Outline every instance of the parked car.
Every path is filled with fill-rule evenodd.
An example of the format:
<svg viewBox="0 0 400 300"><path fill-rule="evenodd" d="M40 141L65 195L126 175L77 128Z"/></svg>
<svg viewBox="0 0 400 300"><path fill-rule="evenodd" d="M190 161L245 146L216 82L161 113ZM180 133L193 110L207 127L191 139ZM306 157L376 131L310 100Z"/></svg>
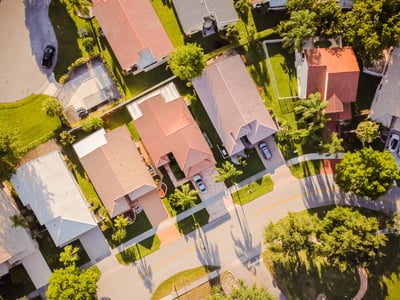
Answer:
<svg viewBox="0 0 400 300"><path fill-rule="evenodd" d="M388 145L388 150L391 152L395 152L397 149L399 144L400 138L400 136L399 135L394 133L394 134L391 135L390 138Z"/></svg>
<svg viewBox="0 0 400 300"><path fill-rule="evenodd" d="M207 192L207 188L204 183L201 176L199 175L195 175L194 174L193 179L197 187L200 191L202 193L203 193Z"/></svg>
<svg viewBox="0 0 400 300"><path fill-rule="evenodd" d="M86 118L89 114L87 110L85 108L81 107L80 106L77 110L76 108L76 112L78 116L82 119Z"/></svg>
<svg viewBox="0 0 400 300"><path fill-rule="evenodd" d="M50 68L52 64L53 59L55 51L55 47L51 45L47 45L44 50L43 52L42 65L43 67Z"/></svg>
<svg viewBox="0 0 400 300"><path fill-rule="evenodd" d="M259 149L262 151L264 158L268 160L269 159L271 159L272 155L266 143L264 142L262 142L258 144Z"/></svg>

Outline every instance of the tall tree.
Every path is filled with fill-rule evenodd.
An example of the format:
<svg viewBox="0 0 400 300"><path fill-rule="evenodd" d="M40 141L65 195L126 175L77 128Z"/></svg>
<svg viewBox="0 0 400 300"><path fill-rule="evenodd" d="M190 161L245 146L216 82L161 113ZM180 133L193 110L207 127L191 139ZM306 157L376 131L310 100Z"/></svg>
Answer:
<svg viewBox="0 0 400 300"><path fill-rule="evenodd" d="M200 194L198 190L191 189L190 185L187 183L181 185L180 188L175 188L174 193L170 195L170 196L169 200L174 203L174 205L182 208L183 210L187 208L191 208L195 206L195 203L197 199L197 195Z"/></svg>
<svg viewBox="0 0 400 300"><path fill-rule="evenodd" d="M324 127L327 120L325 114L325 110L328 104L327 100L321 100L321 96L319 92L309 95L309 99L305 100L299 100L294 108L295 114L299 116L298 123L300 128L308 127L309 131L316 131Z"/></svg>
<svg viewBox="0 0 400 300"><path fill-rule="evenodd" d="M336 165L337 174L335 176L336 183L347 192L352 192L359 196L368 197L375 200L386 193L393 186L393 182L400 179L400 177L397 164L392 154L387 151L382 152L376 151L369 147L370 148L364 148L353 153L348 152L344 156L341 162Z"/></svg>
<svg viewBox="0 0 400 300"><path fill-rule="evenodd" d="M97 283L100 277L99 269L92 268L81 270L73 264L63 268L54 270L49 279L49 283L46 294L46 298L50 300L67 299L83 299L81 300L97 299L96 295L97 291Z"/></svg>
<svg viewBox="0 0 400 300"><path fill-rule="evenodd" d="M382 58L383 50L397 45L400 34L400 1L396 0L356 0L353 5L352 10L345 14L344 25L344 33L345 41L353 46L358 56L367 66L375 59Z"/></svg>
<svg viewBox="0 0 400 300"><path fill-rule="evenodd" d="M234 300L238 299L243 300L276 300L276 298L271 295L264 287L259 288L255 284L251 287L247 287L241 279L239 282L239 286L233 288L229 295L224 295L220 288L213 292L213 294L206 299L209 300Z"/></svg>
<svg viewBox="0 0 400 300"><path fill-rule="evenodd" d="M232 185L236 183L236 181L237 177L243 174L243 170L238 170L234 164L229 161L227 161L222 164L222 168L217 168L219 174L215 175L214 176L214 181L217 182L222 182L227 181L228 185Z"/></svg>
<svg viewBox="0 0 400 300"><path fill-rule="evenodd" d="M15 167L20 160L20 156L19 143L16 138L17 134L13 130L2 127L0 129L0 182L3 182L5 180L9 180L15 172Z"/></svg>
<svg viewBox="0 0 400 300"><path fill-rule="evenodd" d="M288 0L285 5L287 9L289 12L303 10L309 10L311 11L317 2L317 0Z"/></svg>
<svg viewBox="0 0 400 300"><path fill-rule="evenodd" d="M379 124L374 122L375 121L368 120L359 123L356 129L356 135L361 142L362 142L363 146L365 146L365 143L371 144L375 139L379 137L380 133L380 128Z"/></svg>
<svg viewBox="0 0 400 300"><path fill-rule="evenodd" d="M328 143L322 145L323 148L327 150L330 155L331 155L335 154L337 159L337 154L340 152L344 151L344 148L342 144L343 143L343 139L338 137L338 136L337 132L333 132Z"/></svg>
<svg viewBox="0 0 400 300"><path fill-rule="evenodd" d="M348 207L339 206L334 209L329 211L324 218L321 224L321 230L318 238L321 243L319 244L321 253L328 258L329 263L340 268L344 272L348 267L365 266L381 255L381 247L384 246L387 239L384 234L378 233L378 222L376 218L363 216L360 212Z"/></svg>
<svg viewBox="0 0 400 300"><path fill-rule="evenodd" d="M342 33L342 11L340 6L338 2L334 0L330 0L326 1L322 1L313 7L316 14L316 20L317 28L316 35L326 37L331 37Z"/></svg>
<svg viewBox="0 0 400 300"><path fill-rule="evenodd" d="M275 224L271 223L264 229L264 239L265 243L270 250L276 254L275 258L280 261L283 262L289 261L295 263L299 263L299 251L306 250L309 255L312 255L313 243L313 239L316 235L319 229L319 220L316 214L311 215L307 212L297 213L289 212L287 217L280 220Z"/></svg>
<svg viewBox="0 0 400 300"><path fill-rule="evenodd" d="M300 52L302 51L302 40L306 38L310 37L314 35L317 29L316 22L316 15L314 12L307 10L301 10L297 11L292 11L288 20L281 21L277 28L278 32L282 38L282 47L289 49L289 52L296 50Z"/></svg>
<svg viewBox="0 0 400 300"><path fill-rule="evenodd" d="M206 61L203 49L196 44L187 44L182 46L178 46L171 54L168 60L168 66L175 75L182 80L189 80L201 75L206 65Z"/></svg>
<svg viewBox="0 0 400 300"><path fill-rule="evenodd" d="M114 226L116 229L112 235L112 239L115 241L120 242L124 239L125 239L127 235L127 231L126 228L129 224L129 220L128 218L123 216L124 215L118 215L114 221Z"/></svg>
<svg viewBox="0 0 400 300"><path fill-rule="evenodd" d="M68 123L66 118L64 114L64 110L62 105L60 101L57 98L49 96L48 98L43 101L42 108L43 110L48 116L53 117L58 117L61 123L68 126Z"/></svg>
<svg viewBox="0 0 400 300"><path fill-rule="evenodd" d="M62 262L64 266L67 266L75 264L80 258L79 257L79 251L80 251L79 247L73 247L72 245L68 245L64 247L64 251L60 253L59 257L59 261Z"/></svg>

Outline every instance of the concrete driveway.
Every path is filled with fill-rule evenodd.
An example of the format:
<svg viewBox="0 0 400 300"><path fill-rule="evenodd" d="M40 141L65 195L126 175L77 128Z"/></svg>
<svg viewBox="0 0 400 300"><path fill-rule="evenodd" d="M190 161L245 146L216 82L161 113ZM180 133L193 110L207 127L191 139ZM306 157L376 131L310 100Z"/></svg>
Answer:
<svg viewBox="0 0 400 300"><path fill-rule="evenodd" d="M44 93L49 83L48 79L57 60L57 49L52 68L48 69L41 69L41 63L44 46L51 44L57 48L57 40L52 25L48 16L48 8L50 0L2 0L0 3L0 18L1 22L0 31L0 103L10 102L14 102L24 98L34 93Z"/></svg>

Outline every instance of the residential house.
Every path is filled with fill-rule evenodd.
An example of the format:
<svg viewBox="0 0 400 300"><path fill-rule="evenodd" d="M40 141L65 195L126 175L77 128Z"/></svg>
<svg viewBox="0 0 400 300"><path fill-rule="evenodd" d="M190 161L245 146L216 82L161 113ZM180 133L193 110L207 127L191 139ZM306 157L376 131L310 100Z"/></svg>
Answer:
<svg viewBox="0 0 400 300"><path fill-rule="evenodd" d="M191 178L195 175L215 165L215 160L207 142L201 131L190 112L183 98L178 98L167 100L161 93L153 96L138 104L139 111L134 118L134 124L140 135L141 139L155 166L159 168L170 163L170 159L174 158L176 162L184 174L186 178Z"/></svg>
<svg viewBox="0 0 400 300"><path fill-rule="evenodd" d="M399 103L400 87L400 48L394 48L388 61L387 66L376 92L371 107L370 118L388 128L400 130L400 107Z"/></svg>
<svg viewBox="0 0 400 300"><path fill-rule="evenodd" d="M112 218L124 213L130 213L134 207L140 205L146 210L150 203L154 203L152 210L157 210L157 205L162 206L155 183L143 159L131 138L130 132L126 126L122 126L107 133L103 128L99 130L78 142L72 145L99 196L109 214ZM150 213L151 206L147 209Z"/></svg>
<svg viewBox="0 0 400 300"><path fill-rule="evenodd" d="M205 69L201 76L193 79L192 83L225 148L229 156L241 153L246 148L250 148L260 141L274 134L277 130L276 125L272 119L260 95L260 93L249 74L244 64L240 55L235 55L217 61Z"/></svg>
<svg viewBox="0 0 400 300"><path fill-rule="evenodd" d="M236 25L238 17L232 1L230 0L172 0L173 4L183 32L187 37L201 31L203 36L209 36L221 30L227 29L230 24Z"/></svg>
<svg viewBox="0 0 400 300"><path fill-rule="evenodd" d="M20 226L14 227L10 219L12 216L19 215L19 211L14 206L4 189L0 189L0 194L0 273L0 277L6 274L14 267L22 263L24 267L36 288L40 288L48 283L48 279L51 275L51 272L48 266L39 250L36 242L31 237L26 229Z"/></svg>
<svg viewBox="0 0 400 300"><path fill-rule="evenodd" d="M34 159L26 163L17 169L16 174L12 176L11 180L23 204L32 210L40 224L45 226L51 237L57 247L62 247L80 238L80 240L88 255L91 259L95 261L106 255L109 249L101 232L76 181L66 165L60 152L53 151L49 153ZM96 243L92 242L96 239Z"/></svg>
<svg viewBox="0 0 400 300"><path fill-rule="evenodd" d="M319 92L321 95L321 100L328 100L328 105L326 109L326 115L333 121L342 121L352 119L351 104L356 101L359 77L360 70L357 61L356 57L351 47L333 47L331 48L312 48L303 50L302 55L297 55L296 62L299 97L306 100L310 94Z"/></svg>
<svg viewBox="0 0 400 300"><path fill-rule="evenodd" d="M165 62L168 56L174 49L172 44L157 16L149 0L93 0L93 11L95 16L101 27L102 33L107 39L121 67L125 74L131 72L135 74L141 71L147 71Z"/></svg>

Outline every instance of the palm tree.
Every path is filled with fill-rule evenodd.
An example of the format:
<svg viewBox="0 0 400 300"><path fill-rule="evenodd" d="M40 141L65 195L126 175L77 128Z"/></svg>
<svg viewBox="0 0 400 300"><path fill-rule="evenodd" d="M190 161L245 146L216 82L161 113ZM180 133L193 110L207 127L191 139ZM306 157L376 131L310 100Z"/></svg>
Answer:
<svg viewBox="0 0 400 300"><path fill-rule="evenodd" d="M124 215L118 215L114 221L114 226L116 229L116 230L112 235L112 239L115 241L120 242L124 239L125 239L127 235L127 231L126 228L129 224L129 222L130 222L128 218L123 216Z"/></svg>
<svg viewBox="0 0 400 300"><path fill-rule="evenodd" d="M63 266L68 266L72 264L75 264L80 258L78 254L80 250L79 247L72 247L72 245L68 245L64 247L64 251L60 253L59 260L61 262L65 265Z"/></svg>
<svg viewBox="0 0 400 300"><path fill-rule="evenodd" d="M302 48L302 40L309 37L313 36L315 34L317 27L315 22L316 16L315 12L311 12L308 10L300 10L291 12L289 20L281 21L278 27L278 32L282 38L282 46L289 49L289 53L295 50L301 52Z"/></svg>
<svg viewBox="0 0 400 300"><path fill-rule="evenodd" d="M182 207L182 209L191 208L195 206L197 198L199 191L197 190L191 189L189 184L187 183L188 184L183 184L178 188L175 189L173 194L170 196L170 200L172 200L176 206Z"/></svg>
<svg viewBox="0 0 400 300"><path fill-rule="evenodd" d="M243 171L236 168L234 164L233 164L229 161L227 161L222 164L222 168L217 168L219 174L215 175L214 176L214 181L217 182L222 182L227 181L232 185L236 183L235 180L237 177L243 174Z"/></svg>
<svg viewBox="0 0 400 300"><path fill-rule="evenodd" d="M16 215L10 216L10 221L12 222L12 226L15 228L19 226L24 228L28 228L29 227L28 223L24 217L22 215L18 214Z"/></svg>
<svg viewBox="0 0 400 300"><path fill-rule="evenodd" d="M324 127L327 120L325 116L325 110L328 104L327 100L321 100L320 93L309 94L309 99L303 100L298 101L298 105L294 108L294 112L300 116L299 122L305 124L312 125L310 129L318 129Z"/></svg>

